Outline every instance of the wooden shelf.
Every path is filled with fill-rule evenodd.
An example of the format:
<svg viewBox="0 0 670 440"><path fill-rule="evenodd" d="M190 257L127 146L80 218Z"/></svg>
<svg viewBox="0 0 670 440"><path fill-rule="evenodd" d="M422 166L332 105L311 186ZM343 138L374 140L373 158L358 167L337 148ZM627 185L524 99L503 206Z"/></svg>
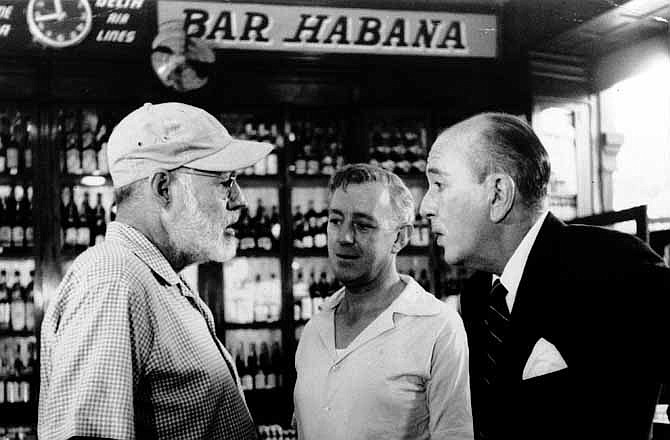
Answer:
<svg viewBox="0 0 670 440"><path fill-rule="evenodd" d="M289 179L292 187L327 187L331 176L318 174L319 175L301 175L291 174Z"/></svg>
<svg viewBox="0 0 670 440"><path fill-rule="evenodd" d="M294 248L292 251L294 257L328 257L328 252L326 247L322 248Z"/></svg>
<svg viewBox="0 0 670 440"><path fill-rule="evenodd" d="M35 330L29 331L28 330L16 331L8 329L9 330L4 330L0 329L0 338L11 337L35 337L36 335Z"/></svg>
<svg viewBox="0 0 670 440"><path fill-rule="evenodd" d="M6 248L0 247L0 259L22 259L35 258L35 247L30 247L18 248L10 247Z"/></svg>
<svg viewBox="0 0 670 440"><path fill-rule="evenodd" d="M238 175L237 180L242 188L249 187L257 188L270 187L279 188L281 181L278 175Z"/></svg>
<svg viewBox="0 0 670 440"><path fill-rule="evenodd" d="M258 258L262 257L271 258L279 258L281 254L277 251L269 251L261 249L248 249L242 250L238 249L236 253L236 257L245 257Z"/></svg>
<svg viewBox="0 0 670 440"><path fill-rule="evenodd" d="M105 178L105 182L102 186L112 186L112 180L110 174L83 174L79 175L69 174L61 174L61 184L65 186L84 186L92 188L98 187L100 186L92 186L86 185L82 183L82 178L89 176L100 176Z"/></svg>
<svg viewBox="0 0 670 440"><path fill-rule="evenodd" d="M275 321L271 322L264 322L242 323L229 323L227 322L223 324L223 329L227 331L227 330L231 330L254 329L252 330L261 329L276 329L282 327L282 321Z"/></svg>
<svg viewBox="0 0 670 440"><path fill-rule="evenodd" d="M33 178L32 173L27 174L25 173L13 175L5 173L6 174L0 174L0 185L12 185L21 184L25 185L32 184Z"/></svg>

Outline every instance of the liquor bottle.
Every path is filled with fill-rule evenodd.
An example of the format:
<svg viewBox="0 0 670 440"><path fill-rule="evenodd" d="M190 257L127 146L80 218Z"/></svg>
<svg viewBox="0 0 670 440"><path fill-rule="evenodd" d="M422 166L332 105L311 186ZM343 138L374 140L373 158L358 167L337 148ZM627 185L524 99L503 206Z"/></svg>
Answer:
<svg viewBox="0 0 670 440"><path fill-rule="evenodd" d="M257 209L254 221L256 236L255 236L257 248L266 250L268 251L272 249L272 241L273 239L271 229L270 220L266 213L265 208L262 202L262 198L257 200Z"/></svg>
<svg viewBox="0 0 670 440"><path fill-rule="evenodd" d="M260 346L259 365L259 374L263 377L258 379L262 382L263 388L272 389L276 387L276 376L272 368L269 348L267 342L263 341Z"/></svg>
<svg viewBox="0 0 670 440"><path fill-rule="evenodd" d="M11 175L17 175L19 171L19 167L20 147L16 140L11 136L6 147L6 166L7 172Z"/></svg>
<svg viewBox="0 0 670 440"><path fill-rule="evenodd" d="M311 175L316 175L320 173L320 168L319 151L320 143L322 139L322 129L319 127L315 127L312 133L312 137L304 146L304 153L307 160L306 168L307 166L306 174Z"/></svg>
<svg viewBox="0 0 670 440"><path fill-rule="evenodd" d="M67 173L75 175L81 175L82 173L81 149L79 135L77 132L68 132L66 139L66 169Z"/></svg>
<svg viewBox="0 0 670 440"><path fill-rule="evenodd" d="M0 272L0 330L8 330L10 327L10 320L11 322L10 314L11 302L6 282L6 270L2 269Z"/></svg>
<svg viewBox="0 0 670 440"><path fill-rule="evenodd" d="M249 345L249 353L247 359L247 366L248 372L251 376L253 378L254 388L257 388L256 384L256 380L257 374L259 370L258 363L258 357L256 351L256 344L252 341Z"/></svg>
<svg viewBox="0 0 670 440"><path fill-rule="evenodd" d="M5 392L5 401L8 403L19 403L19 390L18 373L15 366L15 354L8 351L9 353L7 359L8 368L7 372L7 376L5 384L6 391Z"/></svg>
<svg viewBox="0 0 670 440"><path fill-rule="evenodd" d="M7 375L8 369L6 358L6 344L0 343L0 405L6 402L5 387L5 379Z"/></svg>
<svg viewBox="0 0 670 440"><path fill-rule="evenodd" d="M33 186L28 186L26 190L26 197L24 197L24 202L20 208L21 211L25 229L24 238L26 247L34 247L34 234L33 211Z"/></svg>
<svg viewBox="0 0 670 440"><path fill-rule="evenodd" d="M88 192L84 192L82 204L78 211L77 240L77 246L88 247L91 243L91 235L89 219L92 209L90 206L90 201Z"/></svg>
<svg viewBox="0 0 670 440"><path fill-rule="evenodd" d="M34 270L30 270L29 275L30 277L29 281L24 290L25 312L25 327L27 331L33 331L35 327L35 319L34 296Z"/></svg>
<svg viewBox="0 0 670 440"><path fill-rule="evenodd" d="M327 245L327 232L328 214L328 210L326 206L323 206L321 210L316 214L316 225L314 239L314 246L317 248L325 248Z"/></svg>
<svg viewBox="0 0 670 440"><path fill-rule="evenodd" d="M295 173L298 175L303 175L307 173L307 160L306 151L311 150L311 147L306 146L308 142L307 138L310 134L311 130L307 122L305 125L299 128L298 136L297 134L296 138L296 142L294 143L295 159L294 166L295 164Z"/></svg>
<svg viewBox="0 0 670 440"><path fill-rule="evenodd" d="M24 203L24 191L22 186L17 185L12 188L12 192L8 200L9 208L13 212L11 225L12 227L12 245L16 248L24 248L25 228L25 220L23 215L25 211L21 208Z"/></svg>
<svg viewBox="0 0 670 440"><path fill-rule="evenodd" d="M105 210L102 204L102 194L97 192L97 199L93 214L94 218L94 231L92 234L94 237L94 244L98 244L104 241L104 239L106 232L106 217Z"/></svg>
<svg viewBox="0 0 670 440"><path fill-rule="evenodd" d="M284 138L278 131L277 124L272 124L270 131L270 141L274 143L275 147L266 157L266 170L268 175L278 175L278 150L282 148L284 144Z"/></svg>
<svg viewBox="0 0 670 440"><path fill-rule="evenodd" d="M25 143L23 162L25 172L32 170L32 165L33 149L37 143L38 133L38 129L37 125L30 117L26 117L26 145Z"/></svg>
<svg viewBox="0 0 670 440"><path fill-rule="evenodd" d="M242 390L249 390L253 389L253 377L249 374L249 370L246 363L244 359L244 344L240 341L240 346L237 351L235 360L236 366L242 385Z"/></svg>
<svg viewBox="0 0 670 440"><path fill-rule="evenodd" d="M10 286L9 294L11 302L10 309L10 313L11 329L14 331L23 331L26 325L25 306L25 302L23 293L23 289L20 283L20 273L17 269L14 273L11 288Z"/></svg>
<svg viewBox="0 0 670 440"><path fill-rule="evenodd" d="M281 231L281 221L277 205L273 205L271 214L270 219L270 230L272 238L272 249L275 251L279 251L279 243Z"/></svg>
<svg viewBox="0 0 670 440"><path fill-rule="evenodd" d="M318 283L317 290L319 298L326 298L330 296L330 285L326 271L322 269Z"/></svg>
<svg viewBox="0 0 670 440"><path fill-rule="evenodd" d="M13 222L12 217L8 211L7 203L7 199L3 196L0 200L0 247L11 247L12 243L12 228L11 223Z"/></svg>
<svg viewBox="0 0 670 440"><path fill-rule="evenodd" d="M16 371L16 375L18 392L18 402L22 402L26 403L29 402L30 396L30 385L25 374L26 367L22 359L21 352L21 344L17 344L16 349L16 356L14 360L15 364L14 369Z"/></svg>
<svg viewBox="0 0 670 440"><path fill-rule="evenodd" d="M69 194L66 196L68 199L65 206L64 226L65 230L64 237L65 235L64 244L67 247L72 248L76 247L78 240L78 229L79 213L77 208L70 191L68 189L67 193L64 189L64 194Z"/></svg>
<svg viewBox="0 0 670 440"><path fill-rule="evenodd" d="M9 147L10 137L10 123L9 119L5 114L0 117L0 173L5 174L7 171L6 160L7 148Z"/></svg>
<svg viewBox="0 0 670 440"><path fill-rule="evenodd" d="M98 152L96 148L95 137L94 133L88 129L87 131L83 132L81 137L82 141L82 150L81 154L82 166L82 172L85 174L92 174L96 172L98 168L97 160Z"/></svg>
<svg viewBox="0 0 670 440"><path fill-rule="evenodd" d="M305 221L303 227L303 231L302 242L304 248L314 248L314 236L316 233L317 216L316 212L314 208L314 200L308 200L308 209L305 215Z"/></svg>
<svg viewBox="0 0 670 440"><path fill-rule="evenodd" d="M240 217L238 222L239 224L238 230L239 234L239 248L242 250L251 249L255 248L254 230L251 218L247 207L243 207L241 211Z"/></svg>
<svg viewBox="0 0 670 440"><path fill-rule="evenodd" d="M276 387L281 387L283 383L283 376L282 371L283 365L281 352L280 347L278 341L273 341L272 345L271 356L271 362L272 366L276 379Z"/></svg>
<svg viewBox="0 0 670 440"><path fill-rule="evenodd" d="M308 283L309 285L309 296L311 301L312 313L312 317L319 312L322 301L322 299L319 294L319 288L318 283L316 279L314 271L311 271Z"/></svg>
<svg viewBox="0 0 670 440"><path fill-rule="evenodd" d="M295 205L292 217L293 231L293 248L303 248L302 238L303 224L305 220L303 215L301 211L301 207L299 205Z"/></svg>
<svg viewBox="0 0 670 440"><path fill-rule="evenodd" d="M55 118L55 122L51 136L57 151L57 155L60 173L65 172L65 160L66 138L66 134L65 130L66 120L65 114L63 110L59 109Z"/></svg>

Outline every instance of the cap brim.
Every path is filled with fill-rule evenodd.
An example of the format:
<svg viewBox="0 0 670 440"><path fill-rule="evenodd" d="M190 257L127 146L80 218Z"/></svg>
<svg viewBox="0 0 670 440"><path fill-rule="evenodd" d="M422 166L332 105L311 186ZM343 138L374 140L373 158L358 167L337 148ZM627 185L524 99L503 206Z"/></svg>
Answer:
<svg viewBox="0 0 670 440"><path fill-rule="evenodd" d="M226 172L238 170L251 166L263 158L274 149L274 145L269 143L235 139L220 151L211 155L196 160L185 164L185 166L206 171L222 172Z"/></svg>

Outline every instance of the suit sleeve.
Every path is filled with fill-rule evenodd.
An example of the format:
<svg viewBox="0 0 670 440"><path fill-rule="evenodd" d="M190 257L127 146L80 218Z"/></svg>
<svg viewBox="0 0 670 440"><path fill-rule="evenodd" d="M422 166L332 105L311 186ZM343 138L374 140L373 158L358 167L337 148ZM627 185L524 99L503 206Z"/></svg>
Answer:
<svg viewBox="0 0 670 440"><path fill-rule="evenodd" d="M431 365L430 379L427 386L427 392L429 404L431 440L465 440L474 438L473 431L468 362L469 357L466 333L460 316L454 311L450 311L445 324L437 338L433 350Z"/></svg>

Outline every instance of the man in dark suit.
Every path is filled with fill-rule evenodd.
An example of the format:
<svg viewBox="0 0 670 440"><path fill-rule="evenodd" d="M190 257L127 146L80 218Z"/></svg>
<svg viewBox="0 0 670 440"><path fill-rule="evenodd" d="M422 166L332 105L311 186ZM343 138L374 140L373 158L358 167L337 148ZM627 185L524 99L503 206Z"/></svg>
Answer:
<svg viewBox="0 0 670 440"><path fill-rule="evenodd" d="M666 339L670 272L657 254L633 236L596 227L566 225L547 211L546 200L550 169L548 154L528 124L510 114L486 113L468 119L442 132L429 152L427 174L429 186L420 210L429 218L447 264L460 264L501 277L492 284L490 274L483 290L463 293L461 306L470 346L472 400L476 438L485 439L648 439L660 383L666 381L670 371Z"/></svg>

